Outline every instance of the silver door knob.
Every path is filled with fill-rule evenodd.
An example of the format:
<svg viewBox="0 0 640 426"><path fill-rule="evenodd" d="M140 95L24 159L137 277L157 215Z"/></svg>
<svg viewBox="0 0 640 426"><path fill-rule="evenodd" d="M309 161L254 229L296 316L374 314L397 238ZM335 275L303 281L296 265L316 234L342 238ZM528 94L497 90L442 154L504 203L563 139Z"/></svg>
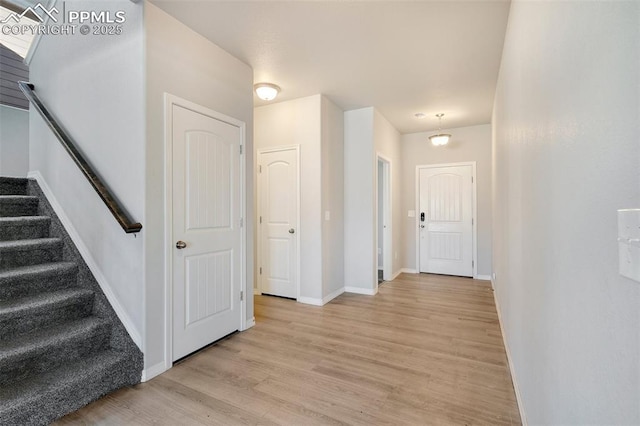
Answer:
<svg viewBox="0 0 640 426"><path fill-rule="evenodd" d="M187 244L183 241L177 241L176 244L176 248L178 249L182 249L186 248Z"/></svg>
<svg viewBox="0 0 640 426"><path fill-rule="evenodd" d="M291 230L290 228L288 232L291 234L294 234L295 232L295 231L292 227Z"/></svg>

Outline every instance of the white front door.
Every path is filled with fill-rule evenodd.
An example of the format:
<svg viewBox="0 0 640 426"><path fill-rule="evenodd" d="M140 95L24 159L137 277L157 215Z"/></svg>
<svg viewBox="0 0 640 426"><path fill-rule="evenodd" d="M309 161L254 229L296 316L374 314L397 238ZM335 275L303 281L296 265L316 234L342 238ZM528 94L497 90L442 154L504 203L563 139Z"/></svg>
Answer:
<svg viewBox="0 0 640 426"><path fill-rule="evenodd" d="M460 165L462 166L428 167L419 169L419 196L420 272L473 277L473 189L472 178L473 174L471 165Z"/></svg>
<svg viewBox="0 0 640 426"><path fill-rule="evenodd" d="M174 245L172 249L173 273L173 361L181 358L239 329L241 317L240 309L241 255L240 153L241 133L238 127L197 112L172 104L172 159L173 165L172 186L173 200L172 205Z"/></svg>
<svg viewBox="0 0 640 426"><path fill-rule="evenodd" d="M291 298L298 298L298 273L297 269L298 231L298 199L299 195L298 168L298 152L296 148L291 148L274 151L260 152L258 160L259 168L259 221L258 225L260 234L259 271L260 289L263 294L268 294Z"/></svg>

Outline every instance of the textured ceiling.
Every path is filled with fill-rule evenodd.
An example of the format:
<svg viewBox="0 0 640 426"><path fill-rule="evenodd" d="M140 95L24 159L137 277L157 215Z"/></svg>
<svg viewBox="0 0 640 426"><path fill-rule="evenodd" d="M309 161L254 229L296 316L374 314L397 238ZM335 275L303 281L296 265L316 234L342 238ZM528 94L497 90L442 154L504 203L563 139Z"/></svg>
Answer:
<svg viewBox="0 0 640 426"><path fill-rule="evenodd" d="M493 101L509 9L509 1L295 1L285 2L263 1L223 1L151 0L158 6L253 68L255 82L267 81L277 84L283 89L276 101L282 101L322 93L346 111L374 105L402 134L437 129L436 113L444 112L443 127L459 127L490 122ZM426 114L426 118L418 119L413 115L419 112ZM266 103L255 98L256 107Z"/></svg>

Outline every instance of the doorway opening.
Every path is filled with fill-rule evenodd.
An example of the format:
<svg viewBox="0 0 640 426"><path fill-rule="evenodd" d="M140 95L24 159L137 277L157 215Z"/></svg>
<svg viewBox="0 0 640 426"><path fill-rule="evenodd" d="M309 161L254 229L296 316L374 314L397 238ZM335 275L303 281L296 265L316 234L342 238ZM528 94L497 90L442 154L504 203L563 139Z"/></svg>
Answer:
<svg viewBox="0 0 640 426"><path fill-rule="evenodd" d="M376 179L377 184L376 197L376 242L377 254L376 259L377 269L378 285L391 279L393 269L392 260L392 229L391 206L391 161L379 154L377 156Z"/></svg>

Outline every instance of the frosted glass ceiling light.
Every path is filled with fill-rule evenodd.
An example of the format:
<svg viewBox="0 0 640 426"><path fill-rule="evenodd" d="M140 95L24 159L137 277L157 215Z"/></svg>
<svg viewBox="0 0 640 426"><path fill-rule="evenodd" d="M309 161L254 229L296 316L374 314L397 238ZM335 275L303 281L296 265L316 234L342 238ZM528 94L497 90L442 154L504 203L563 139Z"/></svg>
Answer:
<svg viewBox="0 0 640 426"><path fill-rule="evenodd" d="M451 136L450 134L446 134L440 133L441 131L441 122L443 115L445 114L441 113L440 114L436 114L436 116L439 120L439 125L438 134L433 135L428 137L430 138L429 139L434 146L442 146L447 144L448 143Z"/></svg>
<svg viewBox="0 0 640 426"><path fill-rule="evenodd" d="M258 97L263 100L268 101L275 99L281 89L277 85L269 83L258 83L254 85L254 89Z"/></svg>

